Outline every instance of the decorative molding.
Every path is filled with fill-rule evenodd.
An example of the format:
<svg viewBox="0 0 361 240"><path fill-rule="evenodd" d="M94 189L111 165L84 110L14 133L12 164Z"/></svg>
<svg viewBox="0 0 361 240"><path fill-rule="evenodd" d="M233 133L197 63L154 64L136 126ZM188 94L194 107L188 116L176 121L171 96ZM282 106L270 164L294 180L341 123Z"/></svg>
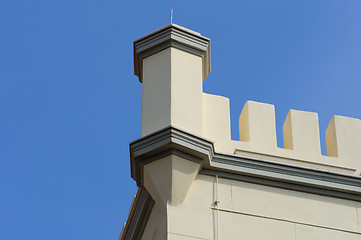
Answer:
<svg viewBox="0 0 361 240"><path fill-rule="evenodd" d="M241 157L236 155L214 153L214 147L212 142L175 128L171 126L149 135L130 143L131 165L132 178L136 180L138 186L142 186L142 169L145 163L158 159L165 154L180 154L189 160L198 161L202 161L202 168L201 173L209 175L214 175L218 174L221 177L288 189L346 199L352 200L361 201L361 177L359 176L338 173L288 164L284 164L245 157Z"/></svg>
<svg viewBox="0 0 361 240"><path fill-rule="evenodd" d="M138 191L133 202L127 221L125 225L119 238L121 240L140 240L142 236L154 205L154 201L151 197L149 193L143 188L138 188Z"/></svg>
<svg viewBox="0 0 361 240"><path fill-rule="evenodd" d="M208 169L202 169L200 173L213 176L217 175L224 178L252 183L298 191L334 197L352 200L361 201L361 178L353 175L346 175L311 169L268 162L224 155L216 154L212 161L212 168Z"/></svg>
<svg viewBox="0 0 361 240"><path fill-rule="evenodd" d="M138 187L143 186L143 166L148 163L171 154L174 154L192 161L203 164L207 163L214 154L213 142L192 135L184 131L183 131L170 126L160 130L130 143L131 173L132 178L137 182Z"/></svg>
<svg viewBox="0 0 361 240"><path fill-rule="evenodd" d="M143 82L143 59L151 55L161 51L169 47L173 47L194 54L203 58L203 80L205 80L210 72L210 39L200 35L200 34L190 30L184 28L175 24L170 24L139 39L134 41L133 45L134 53L134 74L138 76L140 82Z"/></svg>

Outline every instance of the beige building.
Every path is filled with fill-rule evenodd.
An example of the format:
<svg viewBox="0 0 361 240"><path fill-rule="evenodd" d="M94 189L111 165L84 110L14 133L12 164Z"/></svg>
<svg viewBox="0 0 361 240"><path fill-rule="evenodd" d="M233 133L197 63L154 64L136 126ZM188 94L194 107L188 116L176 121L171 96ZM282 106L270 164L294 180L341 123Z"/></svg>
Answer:
<svg viewBox="0 0 361 240"><path fill-rule="evenodd" d="M241 112L239 120L240 141L231 140L229 99L221 96L207 94L202 91L202 83L210 72L210 40L198 33L174 24L170 24L135 41L134 46L134 59L135 73L143 84L142 123L142 137L130 144L131 173L139 189L132 204L128 219L119 238L123 240L200 240L236 240L240 239L259 240L361 240L361 120L337 116L331 119L326 133L327 157L321 154L317 113L290 110L283 126L284 148L277 148L274 105L248 101Z"/></svg>

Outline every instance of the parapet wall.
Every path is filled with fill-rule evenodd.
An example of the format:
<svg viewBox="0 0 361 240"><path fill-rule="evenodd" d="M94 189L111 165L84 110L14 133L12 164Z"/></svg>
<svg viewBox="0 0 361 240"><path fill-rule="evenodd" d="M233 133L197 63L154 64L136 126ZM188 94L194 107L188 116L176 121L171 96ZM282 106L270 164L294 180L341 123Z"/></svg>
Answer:
<svg viewBox="0 0 361 240"><path fill-rule="evenodd" d="M361 165L361 120L357 119L339 116L333 116L329 124L325 134L326 138L327 156L321 155L318 113L301 111L291 109L288 113L283 125L283 134L284 148L277 147L275 116L275 109L273 105L269 104L251 101L247 101L243 108L239 118L239 141L231 141L229 99L224 97L203 93L203 113L204 137L211 139L215 144L216 151L219 152L258 157L262 156L262 160L279 161L284 163L295 164L313 168L318 168L322 170L333 171L356 175L360 175Z"/></svg>
<svg viewBox="0 0 361 240"><path fill-rule="evenodd" d="M198 33L174 24L170 24L135 41L134 48L135 73L143 84L142 123L142 136L148 135L166 127L172 126L198 136L214 141L216 151L231 154L256 158L265 161L278 161L284 163L355 175L360 175L361 165L361 120L338 116L332 117L326 132L327 156L322 156L320 148L320 137L317 113L290 110L283 125L283 134L284 148L278 148L277 144L275 120L275 109L273 105L250 101L246 103L240 115L239 122L239 141L231 141L229 98L203 93L202 84L210 71L210 40Z"/></svg>

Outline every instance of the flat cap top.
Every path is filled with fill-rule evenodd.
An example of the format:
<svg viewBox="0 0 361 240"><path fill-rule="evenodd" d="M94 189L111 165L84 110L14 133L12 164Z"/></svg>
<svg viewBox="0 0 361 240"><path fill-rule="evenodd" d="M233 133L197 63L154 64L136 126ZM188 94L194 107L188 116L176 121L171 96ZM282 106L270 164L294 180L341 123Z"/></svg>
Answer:
<svg viewBox="0 0 361 240"><path fill-rule="evenodd" d="M173 23L171 23L169 24L164 26L154 31L143 36L142 37L135 40L134 41L134 42L138 42L149 37L165 30L165 29L172 28L176 28L187 32L191 34L196 35L207 40L211 40L210 39L203 36L199 33L195 31L189 29Z"/></svg>
<svg viewBox="0 0 361 240"><path fill-rule="evenodd" d="M133 42L134 52L134 74L138 76L140 82L142 82L143 76L142 70L143 66L143 59L147 57L163 50L169 47L174 47L189 53L202 57L203 61L203 80L205 80L210 72L210 39L203 36L199 33L189 29L183 27L176 24L171 23L138 39Z"/></svg>

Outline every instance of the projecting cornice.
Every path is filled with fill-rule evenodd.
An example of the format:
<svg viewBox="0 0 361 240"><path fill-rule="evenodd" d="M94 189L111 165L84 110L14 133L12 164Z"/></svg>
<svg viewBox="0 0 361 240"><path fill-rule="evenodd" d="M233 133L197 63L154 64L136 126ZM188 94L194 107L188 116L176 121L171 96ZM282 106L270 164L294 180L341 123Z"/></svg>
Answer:
<svg viewBox="0 0 361 240"><path fill-rule="evenodd" d="M203 139L172 127L168 127L161 130L141 138L131 143L130 144L131 172L131 177L136 180L138 187L143 186L143 166L146 164L171 154L177 155L185 158L191 161L203 164L209 163L211 158L214 156L214 152L213 143L208 140Z"/></svg>
<svg viewBox="0 0 361 240"><path fill-rule="evenodd" d="M161 51L169 47L173 47L194 54L203 58L203 80L205 80L210 72L210 39L207 38L198 33L182 27L175 24L169 24L151 33L146 35L139 39L135 40L133 44L134 52L134 74L138 76L140 82L143 82L143 59L151 55Z"/></svg>
<svg viewBox="0 0 361 240"><path fill-rule="evenodd" d="M143 187L143 166L146 164L171 154L178 155L189 160L201 163L201 174L212 175L216 175L226 178L288 189L346 199L361 201L361 177L357 176L330 172L287 164L283 164L251 158L241 157L236 155L215 153L213 143L210 141L193 135L184 131L172 127L168 127L139 139L130 143L131 165L132 178L135 179L139 187Z"/></svg>

